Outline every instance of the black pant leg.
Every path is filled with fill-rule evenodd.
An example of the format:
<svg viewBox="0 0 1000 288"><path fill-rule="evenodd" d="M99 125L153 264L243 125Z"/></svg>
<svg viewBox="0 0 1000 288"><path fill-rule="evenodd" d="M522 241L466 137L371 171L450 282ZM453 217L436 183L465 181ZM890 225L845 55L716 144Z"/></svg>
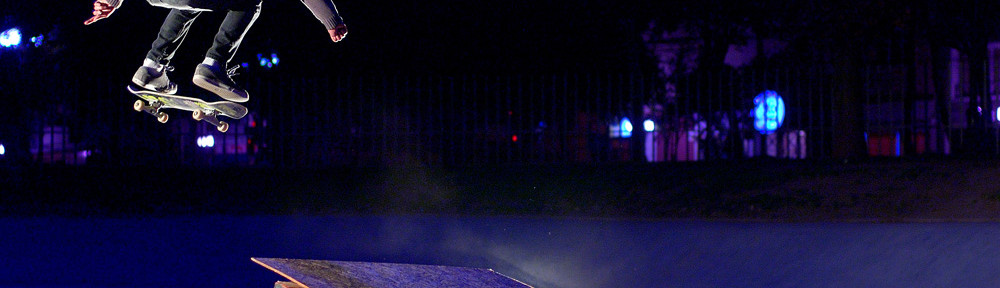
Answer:
<svg viewBox="0 0 1000 288"><path fill-rule="evenodd" d="M261 7L261 1L254 5L233 5L228 12L214 39L213 45L205 56L221 62L227 63L232 60L244 37L258 17Z"/></svg>
<svg viewBox="0 0 1000 288"><path fill-rule="evenodd" d="M146 57L162 64L168 64L170 60L174 57L175 53L186 37L192 24L201 13L198 11L171 9L171 10L162 24L158 35Z"/></svg>

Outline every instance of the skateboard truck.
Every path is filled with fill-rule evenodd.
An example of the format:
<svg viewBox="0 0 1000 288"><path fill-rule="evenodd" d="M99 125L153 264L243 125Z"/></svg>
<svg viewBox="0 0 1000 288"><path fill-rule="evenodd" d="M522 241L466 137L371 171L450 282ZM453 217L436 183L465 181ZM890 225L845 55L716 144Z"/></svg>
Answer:
<svg viewBox="0 0 1000 288"><path fill-rule="evenodd" d="M192 118L198 121L202 121L203 120L212 124L216 126L218 131L225 133L229 129L229 124L223 121L218 120L217 116L217 112L213 111L205 112L200 110L196 110L192 112Z"/></svg>
<svg viewBox="0 0 1000 288"><path fill-rule="evenodd" d="M151 101L148 105L141 100L136 100L133 106L134 109L139 112L145 112L151 115L155 116L160 123L165 123L169 120L169 116L166 112L159 111L162 106L162 103L157 101Z"/></svg>

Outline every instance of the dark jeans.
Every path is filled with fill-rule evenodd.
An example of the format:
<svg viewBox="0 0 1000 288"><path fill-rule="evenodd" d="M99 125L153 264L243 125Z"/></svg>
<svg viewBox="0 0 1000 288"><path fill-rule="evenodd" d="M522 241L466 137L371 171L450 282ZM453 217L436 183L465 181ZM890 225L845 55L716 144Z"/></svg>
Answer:
<svg viewBox="0 0 1000 288"><path fill-rule="evenodd" d="M246 33L258 17L262 2L250 3L238 3L246 1L235 1L215 2L215 5L207 6L196 3L198 1L186 1L188 5L200 5L192 7L214 10L228 9L228 13L215 36L213 44L205 56L226 63L231 61L243 39ZM162 64L168 64L187 35L192 24L202 11L176 9L175 7L169 13L161 26L159 33L146 57ZM157 2L186 2L182 0L149 0L151 4L158 6L168 6L174 3L153 3Z"/></svg>

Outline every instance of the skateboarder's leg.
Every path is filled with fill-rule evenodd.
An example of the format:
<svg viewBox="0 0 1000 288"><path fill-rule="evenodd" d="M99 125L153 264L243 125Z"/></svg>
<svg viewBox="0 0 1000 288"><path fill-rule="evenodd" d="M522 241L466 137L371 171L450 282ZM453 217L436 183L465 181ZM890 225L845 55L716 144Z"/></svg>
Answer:
<svg viewBox="0 0 1000 288"><path fill-rule="evenodd" d="M247 32L256 20L260 12L261 4L258 2L254 4L235 5L228 11L227 15L215 37L213 45L206 54L205 61L196 68L193 81L196 85L212 92L227 100L237 102L246 102L249 97L248 93L237 85L231 78L227 70L228 64L234 56Z"/></svg>
<svg viewBox="0 0 1000 288"><path fill-rule="evenodd" d="M235 6L228 12L215 37L213 45L207 52L206 57L221 62L221 64L226 64L231 61L239 47L243 39L258 17L261 9L261 3L259 2L254 5L249 5Z"/></svg>
<svg viewBox="0 0 1000 288"><path fill-rule="evenodd" d="M173 94L177 92L177 85L169 80L167 76L169 61L174 57L175 53L186 37L192 24L201 12L175 9L171 9L161 27L157 37L147 55L142 67L140 67L134 75L132 80L135 84L147 89Z"/></svg>
<svg viewBox="0 0 1000 288"><path fill-rule="evenodd" d="M196 11L175 9L171 9L163 23L156 39L153 43L151 48L147 54L147 58L157 63L166 65L174 57L175 53L186 37L190 29L191 25L202 12Z"/></svg>

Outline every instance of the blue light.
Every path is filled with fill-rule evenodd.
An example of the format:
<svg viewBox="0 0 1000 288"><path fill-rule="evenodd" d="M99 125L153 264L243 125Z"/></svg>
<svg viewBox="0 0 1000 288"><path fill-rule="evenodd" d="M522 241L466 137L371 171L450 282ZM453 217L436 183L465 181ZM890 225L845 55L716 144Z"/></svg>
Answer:
<svg viewBox="0 0 1000 288"><path fill-rule="evenodd" d="M243 68L247 68L249 67L249 63L248 62L245 62L241 63L241 65Z"/></svg>
<svg viewBox="0 0 1000 288"><path fill-rule="evenodd" d="M40 36L31 37L30 40L34 47L39 47L43 44L44 40L44 35L38 35Z"/></svg>
<svg viewBox="0 0 1000 288"><path fill-rule="evenodd" d="M0 46L8 48L11 47L15 47L20 45L22 39L21 32L16 28L12 28L1 33L0 34Z"/></svg>
<svg viewBox="0 0 1000 288"><path fill-rule="evenodd" d="M644 131L647 132L654 132L656 127L654 120L648 119L643 122Z"/></svg>
<svg viewBox="0 0 1000 288"><path fill-rule="evenodd" d="M898 132L896 133L895 142L895 156L899 157L900 155L901 157L901 148L900 133Z"/></svg>
<svg viewBox="0 0 1000 288"><path fill-rule="evenodd" d="M630 120L626 117L624 117L621 121L620 125L621 133L621 137L624 138L630 138L632 134L633 130L633 126Z"/></svg>
<svg viewBox="0 0 1000 288"><path fill-rule="evenodd" d="M785 116L785 108L783 98L774 91L768 90L756 96L753 100L754 106L753 114L754 116L754 127L762 134L770 134L776 131L783 123Z"/></svg>
<svg viewBox="0 0 1000 288"><path fill-rule="evenodd" d="M276 53L272 53L271 56L271 61L273 65L278 65L279 63L279 59Z"/></svg>
<svg viewBox="0 0 1000 288"><path fill-rule="evenodd" d="M261 67L264 67L268 65L269 64L271 64L265 59L260 59L260 62L259 63Z"/></svg>

